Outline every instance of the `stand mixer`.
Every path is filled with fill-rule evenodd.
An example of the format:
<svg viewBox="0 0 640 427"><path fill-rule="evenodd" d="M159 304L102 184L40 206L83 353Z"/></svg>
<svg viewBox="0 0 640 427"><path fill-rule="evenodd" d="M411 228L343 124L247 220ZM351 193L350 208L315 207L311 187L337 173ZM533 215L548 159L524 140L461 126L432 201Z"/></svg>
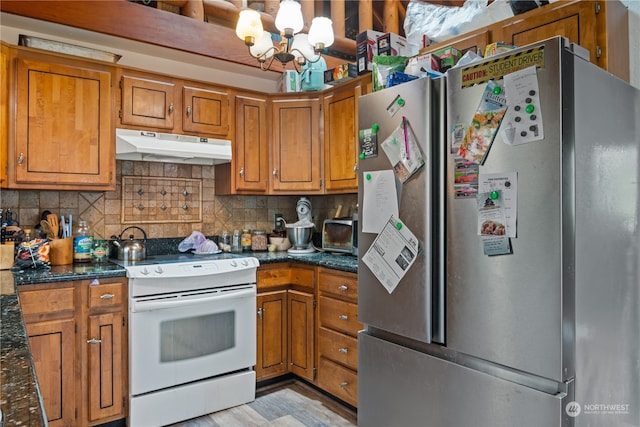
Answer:
<svg viewBox="0 0 640 427"><path fill-rule="evenodd" d="M311 240L313 232L314 226L312 221L311 204L310 200L306 197L302 197L297 201L296 210L298 217L298 221L294 224L286 224L288 237L292 246L287 252L294 255L315 253L315 249Z"/></svg>

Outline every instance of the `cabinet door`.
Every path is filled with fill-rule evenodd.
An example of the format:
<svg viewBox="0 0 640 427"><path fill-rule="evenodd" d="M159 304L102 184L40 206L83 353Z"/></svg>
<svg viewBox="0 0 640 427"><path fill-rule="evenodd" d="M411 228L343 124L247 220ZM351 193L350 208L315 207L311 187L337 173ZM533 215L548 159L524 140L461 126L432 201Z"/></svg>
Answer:
<svg viewBox="0 0 640 427"><path fill-rule="evenodd" d="M32 323L27 323L26 328L29 339L29 343L48 422L51 427L76 425L76 351L74 318Z"/></svg>
<svg viewBox="0 0 640 427"><path fill-rule="evenodd" d="M8 127L8 110L9 76L9 50L7 46L1 44L0 49L0 187L5 188L7 185L7 157Z"/></svg>
<svg viewBox="0 0 640 427"><path fill-rule="evenodd" d="M122 103L121 120L123 124L164 129L172 130L174 127L174 111L176 107L175 88L175 84L169 80L163 81L127 76L123 76L121 84L122 92Z"/></svg>
<svg viewBox="0 0 640 427"><path fill-rule="evenodd" d="M257 380L259 381L281 375L287 372L287 315L286 290L258 294L257 299L258 312L257 319L257 364L255 368Z"/></svg>
<svg viewBox="0 0 640 427"><path fill-rule="evenodd" d="M227 136L229 132L228 114L229 104L227 93L185 86L183 89L183 130L189 132L203 133L222 136Z"/></svg>
<svg viewBox="0 0 640 427"><path fill-rule="evenodd" d="M118 415L124 416L123 385L124 378L123 373L124 350L123 341L123 316L121 312L89 315L88 335L86 341L88 348L88 360L87 371L88 375L89 421L94 421Z"/></svg>
<svg viewBox="0 0 640 427"><path fill-rule="evenodd" d="M92 68L93 64L68 61L69 65L42 62L21 57L17 61L17 87L15 149L10 163L17 188L41 188L69 189L70 184L76 188L99 189L112 189L115 184L115 165L113 133L111 123L111 71Z"/></svg>
<svg viewBox="0 0 640 427"><path fill-rule="evenodd" d="M292 290L288 290L288 308L289 324L288 333L289 337L288 342L289 371L301 377L310 381L314 381L314 355L315 351L314 340L314 298L312 294Z"/></svg>
<svg viewBox="0 0 640 427"><path fill-rule="evenodd" d="M240 191L248 191L264 193L268 190L269 166L269 153L267 119L267 105L266 100L236 96L236 132L235 145L236 151L231 163L236 165L231 172L235 175L236 189Z"/></svg>
<svg viewBox="0 0 640 427"><path fill-rule="evenodd" d="M326 192L357 192L358 184L357 175L358 153L358 137L356 129L356 123L358 115L358 98L361 93L361 85L333 93L324 99L324 134L325 164L324 175Z"/></svg>
<svg viewBox="0 0 640 427"><path fill-rule="evenodd" d="M272 175L271 180L272 184L271 188L276 192L315 193L321 193L321 153L319 141L319 99L310 99L308 100L274 100L272 106L273 110Z"/></svg>

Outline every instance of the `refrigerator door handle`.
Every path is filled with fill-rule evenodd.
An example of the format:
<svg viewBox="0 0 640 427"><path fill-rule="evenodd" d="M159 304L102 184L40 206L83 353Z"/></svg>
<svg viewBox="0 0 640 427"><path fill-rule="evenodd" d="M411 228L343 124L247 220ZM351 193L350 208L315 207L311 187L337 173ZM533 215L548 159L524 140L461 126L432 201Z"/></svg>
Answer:
<svg viewBox="0 0 640 427"><path fill-rule="evenodd" d="M446 79L442 78L435 81L440 96L435 97L438 104L435 109L438 113L438 143L433 144L435 157L439 160L437 166L438 170L436 175L439 185L433 187L439 188L437 196L437 220L433 223L437 224L437 230L433 231L437 233L437 246L433 252L437 254L436 267L436 275L437 279L432 282L435 289L432 289L433 300L432 307L432 342L445 344L445 304L446 270L445 260L446 248L446 202L447 156L449 142L448 138L446 94Z"/></svg>

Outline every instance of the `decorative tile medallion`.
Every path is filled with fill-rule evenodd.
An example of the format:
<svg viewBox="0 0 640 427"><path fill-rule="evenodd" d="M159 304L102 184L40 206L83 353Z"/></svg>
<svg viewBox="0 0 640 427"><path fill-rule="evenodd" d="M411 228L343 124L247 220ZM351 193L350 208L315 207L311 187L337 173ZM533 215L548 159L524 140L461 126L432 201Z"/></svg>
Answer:
<svg viewBox="0 0 640 427"><path fill-rule="evenodd" d="M142 223L183 223L202 222L202 179L152 177L130 176L122 176L122 209L121 216L123 224Z"/></svg>

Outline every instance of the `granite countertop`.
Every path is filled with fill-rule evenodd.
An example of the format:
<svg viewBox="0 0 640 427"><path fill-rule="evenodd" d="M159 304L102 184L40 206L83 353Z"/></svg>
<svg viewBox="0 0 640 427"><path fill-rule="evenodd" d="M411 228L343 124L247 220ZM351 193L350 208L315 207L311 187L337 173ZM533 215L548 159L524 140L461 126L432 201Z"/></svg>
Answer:
<svg viewBox="0 0 640 427"><path fill-rule="evenodd" d="M113 263L103 264L77 264L57 266L42 270L0 271L0 295L1 311L0 334L0 382L1 386L0 407L5 425L47 426L42 398L39 390L29 346L24 322L19 304L18 295L20 285L112 277L126 277L126 269ZM357 273L358 259L350 255L337 255L319 252L302 255L292 255L286 252L246 252L238 255L256 257L261 265L282 262L294 262L325 267L348 272Z"/></svg>

